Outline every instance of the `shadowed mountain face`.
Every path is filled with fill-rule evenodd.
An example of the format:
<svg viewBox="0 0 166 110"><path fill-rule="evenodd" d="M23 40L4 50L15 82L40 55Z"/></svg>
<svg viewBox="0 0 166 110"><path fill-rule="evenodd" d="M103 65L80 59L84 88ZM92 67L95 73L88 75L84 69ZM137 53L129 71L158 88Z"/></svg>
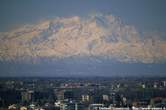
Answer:
<svg viewBox="0 0 166 110"><path fill-rule="evenodd" d="M24 73L23 76L29 75L34 76L49 74L52 76L56 76L66 75L95 76L132 75L137 76L138 73L144 73L141 75L157 75L158 71L162 76L166 71L164 68L166 60L166 41L162 39L159 35L142 35L132 26L124 24L119 18L109 15L95 14L97 15L92 15L86 18L81 18L77 16L70 17L66 18L58 18L51 20L43 21L37 24L31 25L26 25L19 29L4 33L0 33L0 57L2 73L1 75L5 76L5 73L9 75L17 75L14 73ZM132 74L135 72L136 74Z"/></svg>

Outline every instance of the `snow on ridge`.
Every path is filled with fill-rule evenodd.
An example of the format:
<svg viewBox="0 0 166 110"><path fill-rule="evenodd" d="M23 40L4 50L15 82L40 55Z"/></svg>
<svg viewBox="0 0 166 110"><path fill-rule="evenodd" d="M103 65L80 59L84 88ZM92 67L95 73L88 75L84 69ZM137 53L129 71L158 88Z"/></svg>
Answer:
<svg viewBox="0 0 166 110"><path fill-rule="evenodd" d="M87 17L89 18L84 19L78 16L59 18L52 20L43 21L37 24L32 25L28 25L18 29L12 30L14 31L4 33L0 33L0 60L17 60L22 59L20 60L37 59L38 57L47 58L60 58L60 59L73 56L97 56L117 59L118 61L125 62L134 62L151 63L158 62L166 60L166 41L160 40L160 38L154 39L156 37L151 37L147 38L146 36L142 37L136 29L132 26L124 24L120 19L111 15L104 15L100 14L98 15L94 15ZM145 37L147 39L141 39Z"/></svg>

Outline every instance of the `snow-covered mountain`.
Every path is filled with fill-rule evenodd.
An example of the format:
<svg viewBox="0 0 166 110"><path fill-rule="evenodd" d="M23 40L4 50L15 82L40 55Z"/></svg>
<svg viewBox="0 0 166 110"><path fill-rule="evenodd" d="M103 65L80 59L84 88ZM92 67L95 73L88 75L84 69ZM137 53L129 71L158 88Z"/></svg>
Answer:
<svg viewBox="0 0 166 110"><path fill-rule="evenodd" d="M82 18L78 16L68 17L62 17L44 21L31 25L26 25L17 29L15 29L9 32L0 33L0 60L11 61L9 60L20 61L38 61L42 58L47 58L55 60L57 59L61 59L75 57L88 57L92 58L101 57L107 59L115 59L121 62L132 62L151 63L155 62L166 61L166 40L161 40L160 36L152 36L140 35L138 31L132 26L123 23L120 18L109 15L95 14L97 15L92 15L85 18Z"/></svg>

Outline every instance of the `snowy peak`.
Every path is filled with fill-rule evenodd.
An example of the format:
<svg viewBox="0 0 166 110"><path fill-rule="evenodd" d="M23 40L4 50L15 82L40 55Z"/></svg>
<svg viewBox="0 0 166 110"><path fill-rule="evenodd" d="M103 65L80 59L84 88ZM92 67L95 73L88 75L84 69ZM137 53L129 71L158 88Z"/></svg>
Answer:
<svg viewBox="0 0 166 110"><path fill-rule="evenodd" d="M19 29L14 30L10 32L0 34L0 60L26 60L26 61L30 59L34 60L40 58L45 58L60 59L77 56L82 57L87 57L91 56L98 57L104 57L110 59L115 59L122 62L139 62L148 63L164 61L166 60L166 41L161 40L158 36L158 39L153 39L157 37L146 37L146 35L140 36L139 32L132 26L124 24L119 18L109 15L95 14L97 15L92 15L86 18L82 18L78 16L59 18L52 20L43 21L37 24L33 25L26 25Z"/></svg>

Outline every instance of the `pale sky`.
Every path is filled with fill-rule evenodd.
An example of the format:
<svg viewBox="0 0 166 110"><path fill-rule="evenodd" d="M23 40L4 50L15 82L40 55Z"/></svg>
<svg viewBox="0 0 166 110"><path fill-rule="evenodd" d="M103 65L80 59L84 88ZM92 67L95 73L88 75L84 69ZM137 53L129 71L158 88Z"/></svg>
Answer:
<svg viewBox="0 0 166 110"><path fill-rule="evenodd" d="M57 17L58 16L75 16L73 15L82 16L86 16L89 14L98 12L103 13L110 13L121 18L125 22L136 26L139 30L144 31L153 31L155 30L165 32L166 27L165 29L166 21L165 23L166 15L166 11L165 13L166 7L166 1L164 0L43 0L45 1L37 0L13 0L15 1L7 0L1 0L0 3L0 31L6 31L14 28L24 24L31 23L29 24L36 22L40 20Z"/></svg>

